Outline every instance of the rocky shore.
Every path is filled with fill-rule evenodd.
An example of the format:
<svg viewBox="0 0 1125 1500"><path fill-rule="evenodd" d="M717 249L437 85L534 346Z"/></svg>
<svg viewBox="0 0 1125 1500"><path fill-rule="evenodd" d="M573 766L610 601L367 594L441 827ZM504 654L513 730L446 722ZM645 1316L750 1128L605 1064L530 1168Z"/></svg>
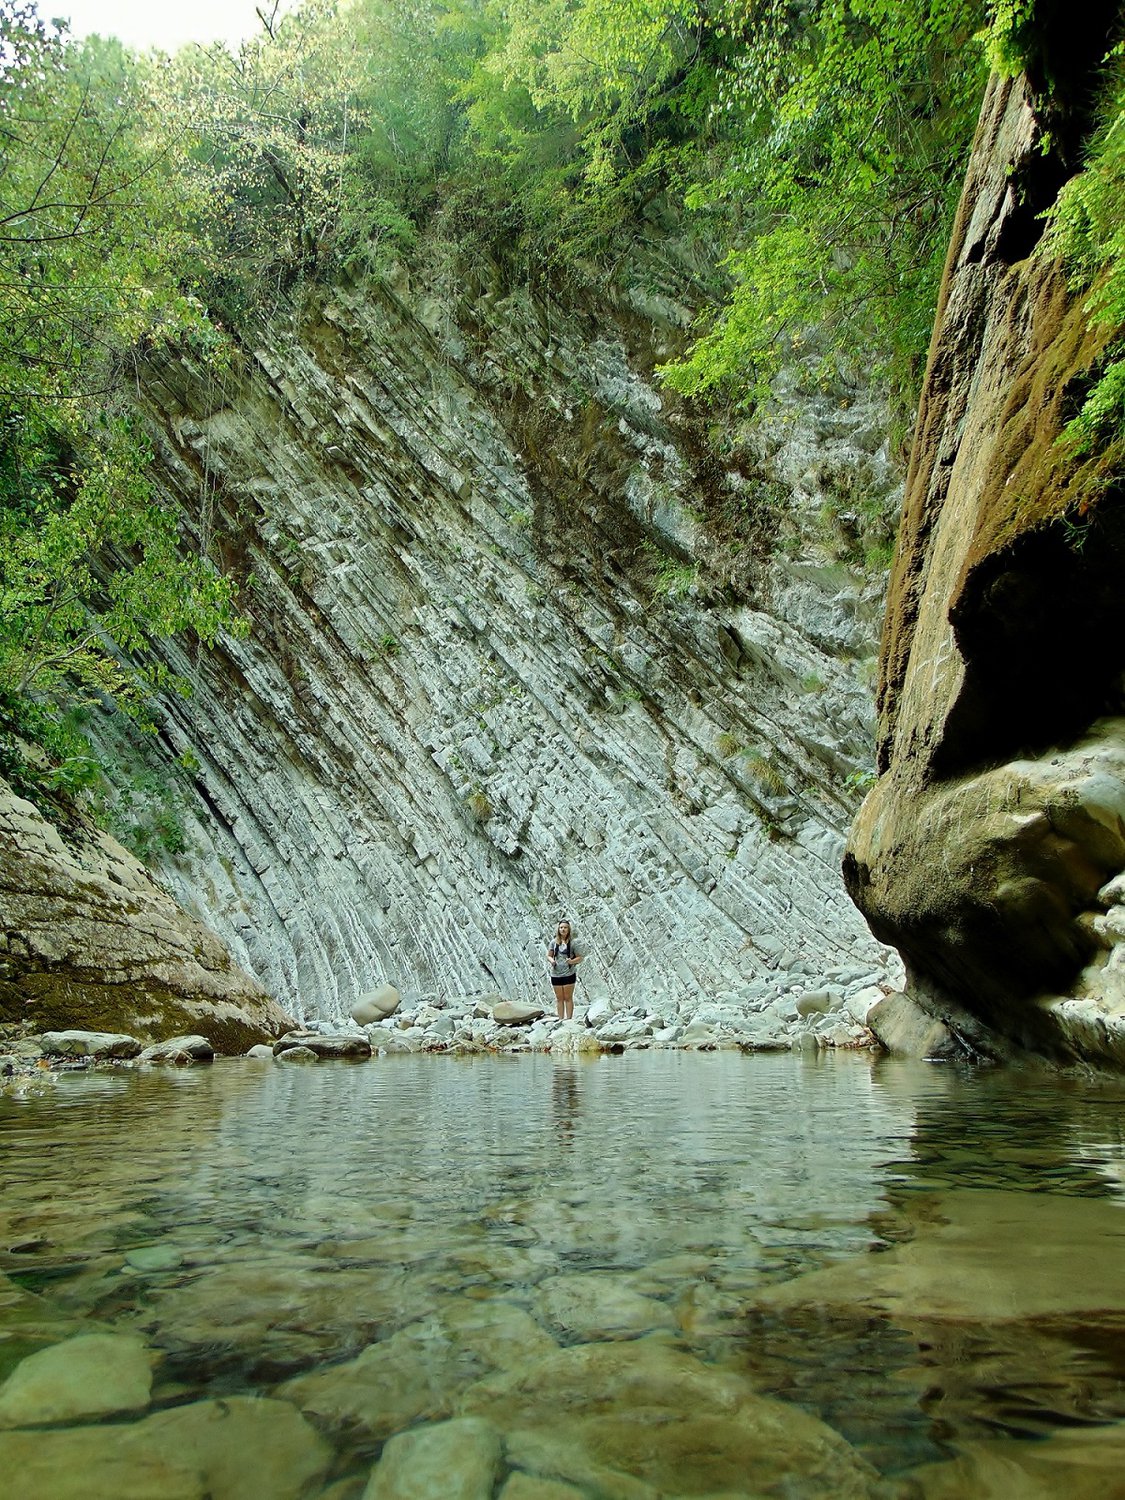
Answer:
<svg viewBox="0 0 1125 1500"><path fill-rule="evenodd" d="M897 999L883 973L858 966L831 970L819 988L791 975L777 975L717 994L709 1000L651 1005L619 1005L603 995L578 1006L574 1020L561 1021L536 1004L510 1001L496 992L456 996L425 995L398 1004L386 1018L364 1025L349 1019L311 1020L271 1044L257 1044L242 1055L257 1060L290 1063L414 1054L552 1053L558 1055L652 1049L769 1051L879 1048L879 1018ZM98 1066L129 1068L211 1062L217 1050L201 1035L176 1036L148 1045L126 1033L73 1030L37 1033L26 1023L0 1027L0 1093L24 1094L48 1087L62 1073Z"/></svg>

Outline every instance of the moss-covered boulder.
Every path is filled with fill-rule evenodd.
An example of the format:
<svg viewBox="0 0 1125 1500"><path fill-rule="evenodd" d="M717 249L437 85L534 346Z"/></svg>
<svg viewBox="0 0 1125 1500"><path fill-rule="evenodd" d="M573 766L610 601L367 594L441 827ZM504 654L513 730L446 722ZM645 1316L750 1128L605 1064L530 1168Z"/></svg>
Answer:
<svg viewBox="0 0 1125 1500"><path fill-rule="evenodd" d="M83 1030L125 1033L152 1042L187 1033L202 1036L219 1052L233 1054L280 1035L294 1024L255 980L235 964L223 944L154 882L142 864L106 834L78 821L64 834L0 780L0 1022L29 1022L39 1031Z"/></svg>
<svg viewBox="0 0 1125 1500"><path fill-rule="evenodd" d="M973 1048L998 1055L1025 1046L1054 1057L1117 1064L1125 1060L1125 994L1106 980L1116 946L1099 929L1113 903L1101 893L1125 863L1125 633L1121 629L1121 581L1125 552L1125 511L1113 447L1077 452L1059 440L1104 359L1114 330L1091 327L1081 295L1068 285L1065 269L1039 247L1045 212L1080 161L1097 74L1109 42L1109 8L1100 4L1078 13L1039 7L1037 25L1060 33L1046 53L1066 60L1065 80L993 79L987 92L950 250L912 453L903 520L888 600L878 700L880 780L856 820L843 866L847 887L877 936L899 948L907 964L910 993Z"/></svg>

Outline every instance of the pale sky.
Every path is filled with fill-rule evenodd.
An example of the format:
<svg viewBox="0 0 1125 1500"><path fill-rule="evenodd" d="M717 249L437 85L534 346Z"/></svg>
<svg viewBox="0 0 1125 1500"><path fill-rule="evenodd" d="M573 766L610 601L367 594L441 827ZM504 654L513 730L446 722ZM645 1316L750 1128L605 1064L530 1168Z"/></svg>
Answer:
<svg viewBox="0 0 1125 1500"><path fill-rule="evenodd" d="M217 39L235 43L255 33L261 25L255 11L255 0L163 0L39 0L39 11L44 18L69 17L71 34L80 37L96 32L104 36L115 36L132 48L139 50L155 47L171 52L188 42L208 43ZM268 14L272 7L272 0L263 0L262 7Z"/></svg>

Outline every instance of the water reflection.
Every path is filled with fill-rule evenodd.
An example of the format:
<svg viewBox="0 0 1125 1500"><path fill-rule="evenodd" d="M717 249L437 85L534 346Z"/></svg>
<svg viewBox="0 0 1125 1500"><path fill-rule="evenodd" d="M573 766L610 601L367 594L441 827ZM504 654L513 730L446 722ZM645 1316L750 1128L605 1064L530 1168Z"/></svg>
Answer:
<svg viewBox="0 0 1125 1500"><path fill-rule="evenodd" d="M579 1097L578 1070L575 1064L561 1061L554 1064L551 1091L552 1114L559 1143L564 1146L571 1144L578 1123Z"/></svg>
<svg viewBox="0 0 1125 1500"><path fill-rule="evenodd" d="M130 1427L146 1456L151 1411L202 1421L211 1397L270 1399L253 1413L299 1410L311 1468L326 1483L365 1476L388 1438L468 1412L496 1426L508 1466L598 1495L768 1494L780 1451L795 1495L875 1494L880 1474L922 1496L987 1493L990 1473L1025 1473L1031 1446L1065 1491L1073 1456L1059 1432L1097 1432L1103 1462L1106 1425L1125 1417L1122 1088L1113 1084L834 1058L630 1054L589 1060L395 1058L361 1067L280 1068L232 1062L179 1073L71 1075L55 1097L0 1102L0 1379L29 1354L94 1328L137 1336L160 1357L148 1415ZM646 1457L628 1434L640 1408L670 1423ZM122 1434L85 1417L80 1431Z"/></svg>

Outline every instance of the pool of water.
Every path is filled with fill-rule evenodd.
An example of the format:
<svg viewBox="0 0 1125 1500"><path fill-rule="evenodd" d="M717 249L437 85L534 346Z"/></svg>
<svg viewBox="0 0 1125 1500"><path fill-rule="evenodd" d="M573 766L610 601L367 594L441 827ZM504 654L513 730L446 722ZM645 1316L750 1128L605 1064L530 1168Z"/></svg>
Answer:
<svg viewBox="0 0 1125 1500"><path fill-rule="evenodd" d="M1125 1086L1112 1082L903 1064L844 1054L816 1058L664 1052L587 1059L411 1057L300 1067L225 1060L208 1069L68 1074L49 1095L0 1103L0 1463L13 1500L149 1496L351 1500L717 1497L1125 1495L1125 1192Z"/></svg>

